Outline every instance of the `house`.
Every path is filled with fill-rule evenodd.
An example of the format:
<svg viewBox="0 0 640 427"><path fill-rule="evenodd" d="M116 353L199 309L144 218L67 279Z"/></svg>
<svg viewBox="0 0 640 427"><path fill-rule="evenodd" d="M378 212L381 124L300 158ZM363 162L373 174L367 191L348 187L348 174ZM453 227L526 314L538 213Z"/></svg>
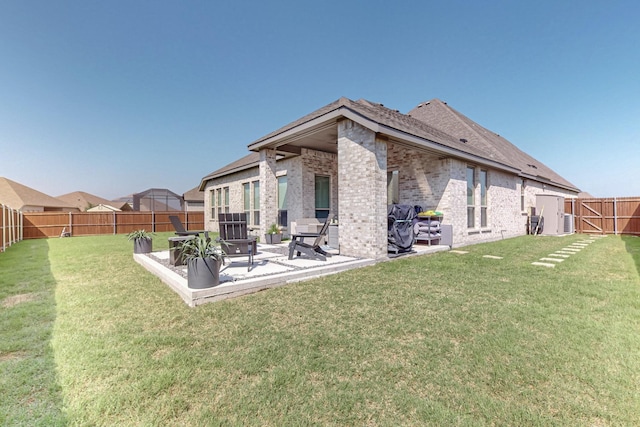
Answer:
<svg viewBox="0 0 640 427"><path fill-rule="evenodd" d="M103 204L99 204L97 205L92 207L88 209L86 209L86 212L118 212L123 211L120 209L112 206L107 204L107 205Z"/></svg>
<svg viewBox="0 0 640 427"><path fill-rule="evenodd" d="M0 176L0 203L16 210L20 210L24 212L74 212L80 209L70 204L29 187L6 178Z"/></svg>
<svg viewBox="0 0 640 427"><path fill-rule="evenodd" d="M118 211L125 210L131 210L129 206L126 202L113 202L95 195L81 191L76 191L55 197L67 203L76 207L81 211L90 211L92 208L100 206L106 206L108 210L114 210Z"/></svg>
<svg viewBox="0 0 640 427"><path fill-rule="evenodd" d="M377 259L387 257L387 205L394 203L414 205L443 212L443 223L452 225L454 247L525 234L528 208L535 205L535 196L539 193L576 197L580 190L542 163L522 151L501 136L484 128L438 99L421 103L407 114L364 100L354 101L343 97L249 144L250 154L204 177L199 185L205 196L205 226L216 231L218 213L243 211L248 214L249 222L263 234L270 224L276 222L285 227L298 218L338 216L340 252L344 255Z"/></svg>
<svg viewBox="0 0 640 427"><path fill-rule="evenodd" d="M183 194L184 206L184 211L202 212L204 209L204 192L199 190L199 185Z"/></svg>

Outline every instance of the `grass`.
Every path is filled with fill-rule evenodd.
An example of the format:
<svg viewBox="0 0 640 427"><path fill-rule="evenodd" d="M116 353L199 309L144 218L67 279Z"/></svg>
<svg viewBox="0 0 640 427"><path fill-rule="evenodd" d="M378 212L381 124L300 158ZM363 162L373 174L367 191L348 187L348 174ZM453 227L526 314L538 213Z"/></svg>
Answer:
<svg viewBox="0 0 640 427"><path fill-rule="evenodd" d="M561 238L529 236L467 247L468 254L445 253L404 259L189 309L175 293L133 261L131 244L122 236L111 236L24 241L0 255L0 356L0 425L546 425L640 425L640 358L640 238L610 236L597 241L552 269L534 266L530 263L586 236L576 235ZM166 246L162 233L154 241L154 246ZM486 259L482 255L496 255L504 259Z"/></svg>

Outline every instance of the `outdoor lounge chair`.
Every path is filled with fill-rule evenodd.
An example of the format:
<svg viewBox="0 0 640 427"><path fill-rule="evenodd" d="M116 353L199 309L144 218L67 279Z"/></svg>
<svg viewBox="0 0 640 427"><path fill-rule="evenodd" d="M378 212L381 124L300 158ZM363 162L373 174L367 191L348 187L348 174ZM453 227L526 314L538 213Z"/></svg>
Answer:
<svg viewBox="0 0 640 427"><path fill-rule="evenodd" d="M184 226L178 216L170 215L169 218L175 230L176 235L181 236L196 236L200 234L205 232L204 230L190 231L186 230Z"/></svg>
<svg viewBox="0 0 640 427"><path fill-rule="evenodd" d="M319 260L326 261L326 258L332 256L320 247L327 233L331 216L329 215L326 220L321 229L318 233L299 233L291 235L292 240L289 246L289 260L292 260L295 252L299 257L303 254L308 257ZM310 238L315 237L313 244L304 243L304 238Z"/></svg>
<svg viewBox="0 0 640 427"><path fill-rule="evenodd" d="M248 270L250 271L253 261L253 257L257 250L257 238L248 236L247 227L246 213L220 213L218 218L220 235L218 240L224 253L228 258L235 257L241 257L248 256Z"/></svg>

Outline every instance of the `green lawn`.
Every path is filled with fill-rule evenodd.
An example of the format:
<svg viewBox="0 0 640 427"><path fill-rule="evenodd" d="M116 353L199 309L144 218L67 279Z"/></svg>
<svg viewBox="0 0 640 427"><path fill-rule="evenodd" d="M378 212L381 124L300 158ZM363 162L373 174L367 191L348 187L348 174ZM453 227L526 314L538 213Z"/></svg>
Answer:
<svg viewBox="0 0 640 427"><path fill-rule="evenodd" d="M640 425L640 238L606 236L553 268L536 267L530 263L588 235L557 237L529 236L463 248L468 254L441 253L404 259L189 309L176 294L132 260L132 245L123 235L23 241L0 256L0 425L388 425ZM153 245L166 247L166 234L159 234ZM487 259L482 255L500 256L504 259Z"/></svg>

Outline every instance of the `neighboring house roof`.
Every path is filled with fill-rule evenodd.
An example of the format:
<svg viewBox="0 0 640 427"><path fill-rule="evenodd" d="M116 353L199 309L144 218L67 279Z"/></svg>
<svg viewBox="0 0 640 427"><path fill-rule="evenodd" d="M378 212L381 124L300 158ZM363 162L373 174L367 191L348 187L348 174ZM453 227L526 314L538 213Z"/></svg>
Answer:
<svg viewBox="0 0 640 427"><path fill-rule="evenodd" d="M392 139L402 140L423 148L462 159L483 164L544 182L555 184L573 191L579 191L576 187L546 166L520 150L507 140L477 124L438 100L422 103L408 114L387 108L380 104L361 99L356 101L343 97L249 144L248 148L253 151L258 151L264 147L277 147L299 139L301 133L317 131L337 122L340 118L348 118L378 133L386 135ZM228 166L217 171L202 181L213 178L223 173ZM435 117L429 117L430 112Z"/></svg>
<svg viewBox="0 0 640 427"><path fill-rule="evenodd" d="M190 190L189 190L183 194L183 198L185 202L191 202L189 203L200 202L204 202L204 192L200 190L200 186L198 186L194 188Z"/></svg>
<svg viewBox="0 0 640 427"><path fill-rule="evenodd" d="M88 210L88 208L100 205L100 204L107 205L113 205L112 201L81 191L74 191L76 192L69 193L56 197L56 198L76 207L82 211Z"/></svg>
<svg viewBox="0 0 640 427"><path fill-rule="evenodd" d="M121 209L108 205L103 204L99 204L85 211L88 212L112 212L116 211L117 212L121 211Z"/></svg>
<svg viewBox="0 0 640 427"><path fill-rule="evenodd" d="M42 207L46 210L47 208L54 209L77 210L74 206L54 197L48 195L39 191L3 177L0 177L0 203L17 210L21 210L26 207Z"/></svg>

